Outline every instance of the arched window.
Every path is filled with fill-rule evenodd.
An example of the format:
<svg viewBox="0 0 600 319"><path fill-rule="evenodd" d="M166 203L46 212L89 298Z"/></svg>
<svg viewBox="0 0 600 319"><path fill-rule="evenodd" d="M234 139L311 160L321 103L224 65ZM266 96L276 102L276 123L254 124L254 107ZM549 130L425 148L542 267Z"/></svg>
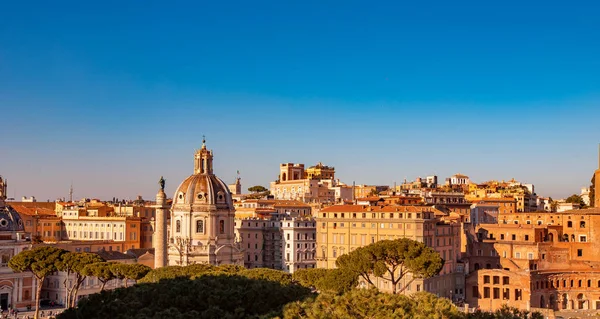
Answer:
<svg viewBox="0 0 600 319"><path fill-rule="evenodd" d="M487 263L489 264L486 264L486 269L491 269L491 267L492 269L491 264Z"/></svg>
<svg viewBox="0 0 600 319"><path fill-rule="evenodd" d="M572 227L572 221L568 221L567 223L567 227L570 227L568 228Z"/></svg>
<svg viewBox="0 0 600 319"><path fill-rule="evenodd" d="M196 233L204 233L204 225L203 220L197 220L196 223Z"/></svg>
<svg viewBox="0 0 600 319"><path fill-rule="evenodd" d="M219 230L220 234L224 234L225 233L225 229L224 220L220 220L219 223Z"/></svg>
<svg viewBox="0 0 600 319"><path fill-rule="evenodd" d="M180 220L176 220L176 232L179 233L181 232L181 222Z"/></svg>
<svg viewBox="0 0 600 319"><path fill-rule="evenodd" d="M591 280L587 280L587 287L590 288L592 287L591 282Z"/></svg>
<svg viewBox="0 0 600 319"><path fill-rule="evenodd" d="M480 265L477 263L475 263L474 268L474 270L479 270L480 269ZM599 283L600 285L600 280Z"/></svg>
<svg viewBox="0 0 600 319"><path fill-rule="evenodd" d="M580 228L585 228L585 221L581 221L580 224Z"/></svg>
<svg viewBox="0 0 600 319"><path fill-rule="evenodd" d="M582 280L578 280L578 287L582 287Z"/></svg>

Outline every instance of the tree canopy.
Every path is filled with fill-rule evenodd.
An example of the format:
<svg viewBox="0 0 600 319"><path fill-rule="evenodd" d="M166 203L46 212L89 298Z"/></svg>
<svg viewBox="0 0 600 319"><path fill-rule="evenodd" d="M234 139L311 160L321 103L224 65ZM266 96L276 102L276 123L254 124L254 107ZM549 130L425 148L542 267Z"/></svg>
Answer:
<svg viewBox="0 0 600 319"><path fill-rule="evenodd" d="M101 291L103 291L107 282L113 279L117 278L113 272L113 268L115 263L109 262L99 262L87 265L86 265L82 271L83 274L87 276L93 276L97 277L100 282L102 283L101 287Z"/></svg>
<svg viewBox="0 0 600 319"><path fill-rule="evenodd" d="M57 271L62 257L67 251L62 249L50 246L44 246L29 250L24 250L10 259L8 266L13 270L19 272L23 272L27 271L32 272L38 281L36 295L36 304L34 318L39 318L39 301L44 280L49 275Z"/></svg>
<svg viewBox="0 0 600 319"><path fill-rule="evenodd" d="M566 203L570 203L579 204L580 208L584 208L586 207L586 203L585 202L581 196L576 194L574 194L570 196L565 200Z"/></svg>
<svg viewBox="0 0 600 319"><path fill-rule="evenodd" d="M437 252L423 243L405 238L393 240L382 240L367 246L361 247L347 254L342 255L337 259L336 264L339 268L356 274L372 285L371 275L389 281L392 285L392 291L394 294L398 292L397 287L403 278L410 273L413 278L398 291L401 292L416 278L429 278L437 275L443 266L444 262Z"/></svg>
<svg viewBox="0 0 600 319"><path fill-rule="evenodd" d="M354 289L342 295L321 294L316 297L288 304L284 310L284 318L305 318L310 319L333 318L387 318L410 319L454 319L464 318L465 315L459 312L448 299L438 298L434 295L423 292L417 293L409 297L402 295L395 295L378 292L375 288L369 289Z"/></svg>
<svg viewBox="0 0 600 319"><path fill-rule="evenodd" d="M257 318L262 317L271 318L279 315L284 305L290 302L303 299L311 293L308 289L294 284L284 285L275 281L248 278L235 275L205 275L193 280L186 278L164 279L156 283L139 284L131 287L107 291L92 295L80 301L77 308L69 309L57 317L62 319L79 318L173 318Z"/></svg>
<svg viewBox="0 0 600 319"><path fill-rule="evenodd" d="M268 191L268 189L260 185L256 185L248 188L248 191L255 193L259 193Z"/></svg>
<svg viewBox="0 0 600 319"><path fill-rule="evenodd" d="M308 269L300 269L295 271L293 275L294 280L306 287L317 290L320 292L326 293L341 294L351 290L357 286L357 279L358 275L354 273L345 270L339 269L310 268Z"/></svg>
<svg viewBox="0 0 600 319"><path fill-rule="evenodd" d="M87 265L104 261L104 259L97 254L85 252L66 252L57 263L57 270L66 272L67 275L63 283L66 295L65 305L68 307L74 307L78 290L87 276L83 272L83 270ZM76 279L73 285L69 287L68 284L70 274L75 274Z"/></svg>

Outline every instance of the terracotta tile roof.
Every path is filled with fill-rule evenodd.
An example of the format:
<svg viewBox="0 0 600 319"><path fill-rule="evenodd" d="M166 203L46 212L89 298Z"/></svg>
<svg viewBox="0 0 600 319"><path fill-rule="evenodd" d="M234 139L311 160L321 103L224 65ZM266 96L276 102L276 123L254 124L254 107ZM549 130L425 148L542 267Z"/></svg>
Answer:
<svg viewBox="0 0 600 319"><path fill-rule="evenodd" d="M11 205L12 208L16 210L19 214L30 216L56 216L56 212L52 209L42 208L31 207L27 207L22 205Z"/></svg>
<svg viewBox="0 0 600 319"><path fill-rule="evenodd" d="M135 257L122 253L118 251L111 251L101 250L95 253L99 255L107 261L116 260L136 259L135 258Z"/></svg>
<svg viewBox="0 0 600 319"><path fill-rule="evenodd" d="M53 202L25 202L9 201L5 203L9 205L9 206L13 206L17 205L27 207L52 209L53 211L55 208L55 203Z"/></svg>
<svg viewBox="0 0 600 319"><path fill-rule="evenodd" d="M399 206L395 205L381 206L357 205L335 205L322 209L321 212L418 212L429 211L434 212L438 210L427 206Z"/></svg>
<svg viewBox="0 0 600 319"><path fill-rule="evenodd" d="M154 254L154 248L142 248L140 249L131 249L127 250L126 254L132 256L136 258L138 258L143 255L147 253Z"/></svg>
<svg viewBox="0 0 600 319"><path fill-rule="evenodd" d="M376 201L383 200L385 199L376 196L372 196L370 197L358 198L355 200L360 201Z"/></svg>

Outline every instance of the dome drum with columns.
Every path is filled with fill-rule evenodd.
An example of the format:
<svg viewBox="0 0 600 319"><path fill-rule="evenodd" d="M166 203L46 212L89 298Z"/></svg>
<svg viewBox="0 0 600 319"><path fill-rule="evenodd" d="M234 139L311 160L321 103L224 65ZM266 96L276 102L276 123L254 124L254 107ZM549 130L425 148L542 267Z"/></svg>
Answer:
<svg viewBox="0 0 600 319"><path fill-rule="evenodd" d="M168 265L185 265L197 263L222 264L243 264L241 249L235 241L234 224L235 213L229 189L223 181L213 174L213 152L206 149L205 140L201 149L194 153L194 174L185 179L179 186L174 194L170 222L170 235L167 252L168 258Z"/></svg>

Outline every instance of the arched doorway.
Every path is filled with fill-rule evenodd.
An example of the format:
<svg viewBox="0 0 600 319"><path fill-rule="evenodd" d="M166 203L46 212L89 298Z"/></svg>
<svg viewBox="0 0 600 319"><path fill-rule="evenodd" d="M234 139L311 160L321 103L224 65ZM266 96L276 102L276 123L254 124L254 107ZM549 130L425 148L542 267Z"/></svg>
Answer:
<svg viewBox="0 0 600 319"><path fill-rule="evenodd" d="M553 242L554 240L554 234L550 233L548 235L548 240L549 242Z"/></svg>
<svg viewBox="0 0 600 319"><path fill-rule="evenodd" d="M555 299L554 295L550 295L548 304L548 308L553 309L553 311L556 307L555 303Z"/></svg>
<svg viewBox="0 0 600 319"><path fill-rule="evenodd" d="M11 303L13 288L13 287L5 285L3 285L0 289L0 308L3 310L8 310L9 307L8 307Z"/></svg>
<svg viewBox="0 0 600 319"><path fill-rule="evenodd" d="M585 298L584 294L581 294L581 293L577 295L577 303L578 309L587 309L587 303L585 299L583 298Z"/></svg>
<svg viewBox="0 0 600 319"><path fill-rule="evenodd" d="M563 294L562 297L562 309L568 309L568 296L567 294Z"/></svg>

